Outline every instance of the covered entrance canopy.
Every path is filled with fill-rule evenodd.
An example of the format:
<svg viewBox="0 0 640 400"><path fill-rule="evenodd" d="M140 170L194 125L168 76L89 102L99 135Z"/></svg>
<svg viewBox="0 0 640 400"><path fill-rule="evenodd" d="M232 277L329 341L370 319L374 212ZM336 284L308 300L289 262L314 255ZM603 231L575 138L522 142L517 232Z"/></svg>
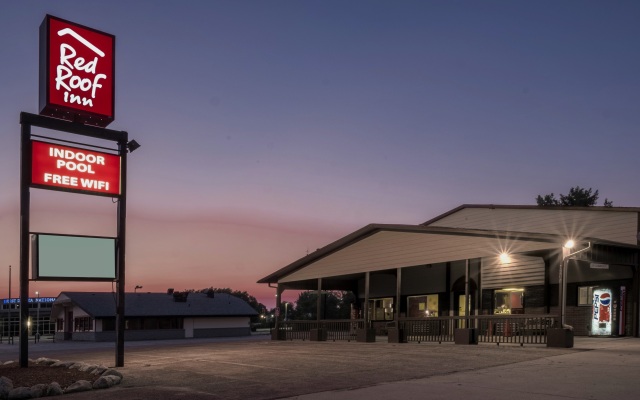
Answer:
<svg viewBox="0 0 640 400"><path fill-rule="evenodd" d="M581 304L578 296L584 289L608 285L626 296L618 298L617 321L626 320L625 325L617 324L617 334L637 334L638 312L638 209L603 207L472 206L462 206L420 225L371 224L320 249L261 279L259 283L277 284L278 296L285 290L347 290L356 293L358 315L368 323L377 320L397 322L399 318L416 316L438 316L558 313L561 284L561 266L566 260L568 274L567 305L576 308L571 314L574 322L589 318L591 304ZM576 255L563 247L570 238L575 242L575 249L585 249ZM576 327L577 334L588 334L586 326ZM318 320L322 316L318 305Z"/></svg>

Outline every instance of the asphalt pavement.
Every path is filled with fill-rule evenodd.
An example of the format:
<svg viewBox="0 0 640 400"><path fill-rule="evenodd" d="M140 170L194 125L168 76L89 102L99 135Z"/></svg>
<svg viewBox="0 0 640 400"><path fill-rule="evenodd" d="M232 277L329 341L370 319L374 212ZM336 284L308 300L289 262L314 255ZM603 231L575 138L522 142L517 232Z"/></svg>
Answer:
<svg viewBox="0 0 640 400"><path fill-rule="evenodd" d="M266 335L245 338L128 342L125 348L125 366L119 369L125 376L122 384L111 389L65 395L67 400L84 399L298 399L307 400L330 399L487 399L597 399L636 398L640 392L640 338L576 338L573 349L554 349L539 345L505 345L485 344L462 346L449 343L425 343L389 344L382 340L375 343L333 342L271 341ZM29 354L32 359L43 356L69 361L81 361L113 366L115 361L115 345L111 343L89 343L63 342L30 344ZM0 362L17 358L18 345L0 344Z"/></svg>

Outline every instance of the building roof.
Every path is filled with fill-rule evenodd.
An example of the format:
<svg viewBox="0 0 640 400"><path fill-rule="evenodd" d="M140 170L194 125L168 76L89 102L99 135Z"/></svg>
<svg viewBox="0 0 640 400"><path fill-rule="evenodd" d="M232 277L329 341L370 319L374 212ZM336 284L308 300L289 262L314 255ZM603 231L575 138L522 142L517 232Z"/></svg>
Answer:
<svg viewBox="0 0 640 400"><path fill-rule="evenodd" d="M640 212L640 208L614 207L568 207L554 206L550 207L507 205L471 205L467 204L458 207L431 220L419 225L375 224L370 224L319 249L305 256L261 279L256 283L277 283L279 279L303 268L312 263L368 237L382 231L393 231L420 234L430 234L485 237L489 238L557 243L561 246L566 240L565 236L549 233L478 229L443 227L445 226L430 226L435 222L466 208L490 208L548 210L582 210L616 212ZM592 237L583 237L582 240L597 244L639 249L640 247L624 243Z"/></svg>
<svg viewBox="0 0 640 400"><path fill-rule="evenodd" d="M300 259L261 279L256 283L275 283L281 278L311 263L353 244L378 232L385 231L406 232L420 234L433 234L482 237L495 238L508 238L512 240L523 240L556 243L564 243L562 237L550 234L532 233L520 233L497 231L474 229L465 229L442 227L431 227L419 225L401 225L379 224L370 224Z"/></svg>
<svg viewBox="0 0 640 400"><path fill-rule="evenodd" d="M566 206L549 206L527 205L507 205L485 204L464 204L455 208L433 218L421 224L422 225L427 226L448 216L458 212L463 209L470 208L501 209L519 209L524 210L528 209L537 210L559 210L563 211L568 210L593 211L620 212L633 212L640 213L640 207L615 207L593 206L588 207Z"/></svg>
<svg viewBox="0 0 640 400"><path fill-rule="evenodd" d="M248 303L241 299L225 293L216 293L213 298L204 293L189 293L185 302L174 301L174 296L166 293L125 293L125 317L219 317L238 316L253 316L258 314ZM109 292L61 292L54 304L54 313L58 307L71 303L80 308L93 318L116 317L116 294Z"/></svg>

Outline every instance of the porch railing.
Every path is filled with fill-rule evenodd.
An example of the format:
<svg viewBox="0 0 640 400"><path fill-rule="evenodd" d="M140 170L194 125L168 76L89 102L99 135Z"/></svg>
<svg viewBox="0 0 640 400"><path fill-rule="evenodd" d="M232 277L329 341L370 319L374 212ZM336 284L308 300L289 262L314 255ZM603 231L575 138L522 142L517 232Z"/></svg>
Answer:
<svg viewBox="0 0 640 400"><path fill-rule="evenodd" d="M279 329L284 340L311 340L311 331L314 329L321 329L323 337L330 341L342 340L347 341L356 340L358 329L364 328L364 320L361 319L357 320L329 320L315 321L297 320L283 321L279 323Z"/></svg>
<svg viewBox="0 0 640 400"><path fill-rule="evenodd" d="M454 332L453 330L455 326L453 317L431 317L429 318L408 318L399 320L399 326L404 335L404 339L408 342L440 342L454 342Z"/></svg>
<svg viewBox="0 0 640 400"><path fill-rule="evenodd" d="M559 326L559 317L555 315L524 315L488 315L459 317L402 318L398 322L404 341L411 342L454 342L454 332L456 328L463 328L469 320L469 328L475 328L478 342L485 343L547 344L547 329ZM279 323L280 337L286 340L311 340L311 330L320 330L319 336L321 340L336 341L355 341L357 337L357 331L365 328L365 320L333 320L311 321L300 320L290 321L283 321Z"/></svg>
<svg viewBox="0 0 640 400"><path fill-rule="evenodd" d="M454 342L454 329L464 327L467 320L469 321L469 328L475 328L478 341L490 343L547 344L547 329L558 326L558 317L554 315L484 315L482 316L456 317L414 318L407 318L399 320L399 326L403 331L405 340L409 342Z"/></svg>

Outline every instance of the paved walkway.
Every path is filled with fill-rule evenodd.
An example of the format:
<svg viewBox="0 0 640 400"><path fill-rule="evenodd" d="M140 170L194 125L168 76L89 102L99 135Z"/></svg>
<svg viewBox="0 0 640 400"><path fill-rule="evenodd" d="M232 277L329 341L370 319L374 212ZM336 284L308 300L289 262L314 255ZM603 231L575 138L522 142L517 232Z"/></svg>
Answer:
<svg viewBox="0 0 640 400"><path fill-rule="evenodd" d="M497 400L560 399L632 399L640 396L640 339L632 338L576 338L576 349L589 351L573 352L561 355L545 356L540 359L499 366L445 374L426 378L388 383L352 390L324 392L292 397L290 399L311 400L329 399L333 400L352 399L367 399L371 400L400 398L406 400L430 398L430 400L448 399L482 400L493 399Z"/></svg>
<svg viewBox="0 0 640 400"><path fill-rule="evenodd" d="M640 338L576 338L575 349L550 349L540 345L529 346L482 344L475 346L458 346L448 343L405 344L337 342L274 342L263 336L240 339L203 339L126 343L124 382L116 388L64 396L66 400L85 399L123 400L128 399L301 399L306 400L329 399L468 399L597 399L636 398L640 390ZM65 343L30 344L30 358L45 356L73 361L83 361L113 366L115 358L114 343ZM17 345L2 344L0 348L0 361L17 358Z"/></svg>

